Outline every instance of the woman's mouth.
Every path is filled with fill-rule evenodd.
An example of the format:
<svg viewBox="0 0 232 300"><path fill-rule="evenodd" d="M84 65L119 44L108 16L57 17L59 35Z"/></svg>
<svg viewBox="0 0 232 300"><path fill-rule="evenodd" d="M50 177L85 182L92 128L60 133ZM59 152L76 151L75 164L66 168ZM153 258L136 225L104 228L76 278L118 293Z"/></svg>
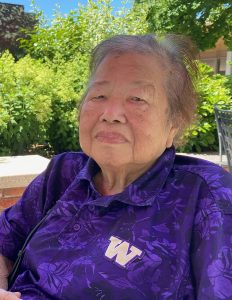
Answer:
<svg viewBox="0 0 232 300"><path fill-rule="evenodd" d="M97 133L95 137L99 142L111 144L119 144L126 143L127 141L127 139L121 134L117 132L116 132L101 131Z"/></svg>

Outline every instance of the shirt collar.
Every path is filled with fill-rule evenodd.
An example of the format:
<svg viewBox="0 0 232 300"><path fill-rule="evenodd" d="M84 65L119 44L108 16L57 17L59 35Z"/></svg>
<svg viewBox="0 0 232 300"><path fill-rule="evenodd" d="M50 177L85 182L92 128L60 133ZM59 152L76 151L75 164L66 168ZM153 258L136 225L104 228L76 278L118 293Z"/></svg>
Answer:
<svg viewBox="0 0 232 300"><path fill-rule="evenodd" d="M145 206L152 205L155 199L159 193L165 183L168 176L173 166L174 161L175 157L175 147L170 147L172 148L167 148L154 164L142 175L128 186L123 192L118 194L107 196L102 196L95 190L98 195L97 200L95 200L93 204L103 206L107 206L114 201L117 201L132 205L139 206ZM86 165L80 172L78 176L79 180L85 180L89 181L91 188L95 189L94 185L92 180L94 176L100 169L96 162L91 158L89 158Z"/></svg>

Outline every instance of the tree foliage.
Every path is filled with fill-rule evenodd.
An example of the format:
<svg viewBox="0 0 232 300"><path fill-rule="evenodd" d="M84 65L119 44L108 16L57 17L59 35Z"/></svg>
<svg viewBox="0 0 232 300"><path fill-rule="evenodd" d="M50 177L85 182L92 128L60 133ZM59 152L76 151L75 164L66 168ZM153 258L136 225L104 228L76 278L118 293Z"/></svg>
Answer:
<svg viewBox="0 0 232 300"><path fill-rule="evenodd" d="M150 31L157 33L167 33L171 32L184 34L190 36L196 43L200 50L204 50L209 48L213 48L218 39L223 36L226 44L232 51L232 5L231 0L195 0L191 1L175 0L137 0L136 3L146 3L149 7L147 17Z"/></svg>
<svg viewBox="0 0 232 300"><path fill-rule="evenodd" d="M66 61L72 59L78 53L86 55L102 40L116 34L140 34L147 32L146 18L147 12L145 8L139 8L132 10L127 10L123 7L120 11L114 12L111 4L111 0L101 0L95 1L89 0L86 5L79 5L79 10L73 10L66 16L62 16L58 11L55 18L50 25L41 14L40 21L35 27L33 31L27 32L29 39L21 39L21 45L32 57L37 58L53 60L59 58L61 58Z"/></svg>

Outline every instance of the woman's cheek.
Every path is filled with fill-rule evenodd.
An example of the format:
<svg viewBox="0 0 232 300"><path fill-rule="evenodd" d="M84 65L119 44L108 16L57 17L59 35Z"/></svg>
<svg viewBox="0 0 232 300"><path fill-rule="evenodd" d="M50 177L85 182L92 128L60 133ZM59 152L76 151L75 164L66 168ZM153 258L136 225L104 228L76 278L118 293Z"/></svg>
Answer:
<svg viewBox="0 0 232 300"><path fill-rule="evenodd" d="M129 113L129 119L133 120L135 122L144 122L146 119L148 115L148 109L143 107L143 109L141 106L140 108L136 108L132 109Z"/></svg>
<svg viewBox="0 0 232 300"><path fill-rule="evenodd" d="M93 109L92 105L88 102L84 103L81 110L81 114L84 115L89 112L93 110Z"/></svg>
<svg viewBox="0 0 232 300"><path fill-rule="evenodd" d="M93 121L95 119L97 112L92 105L86 104L87 105L83 105L80 115L80 127L83 124L87 123L91 123L91 121Z"/></svg>

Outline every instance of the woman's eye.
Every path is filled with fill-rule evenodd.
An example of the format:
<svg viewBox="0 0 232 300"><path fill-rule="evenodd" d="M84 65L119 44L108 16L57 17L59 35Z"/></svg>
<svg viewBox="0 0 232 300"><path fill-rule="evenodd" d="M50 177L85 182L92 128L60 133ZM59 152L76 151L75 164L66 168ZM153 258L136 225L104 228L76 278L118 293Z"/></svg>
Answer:
<svg viewBox="0 0 232 300"><path fill-rule="evenodd" d="M101 100L105 99L105 96L103 95L100 95L92 97L92 100Z"/></svg>
<svg viewBox="0 0 232 300"><path fill-rule="evenodd" d="M137 102L145 102L145 100L139 97L134 96L134 97L131 98L132 101Z"/></svg>

